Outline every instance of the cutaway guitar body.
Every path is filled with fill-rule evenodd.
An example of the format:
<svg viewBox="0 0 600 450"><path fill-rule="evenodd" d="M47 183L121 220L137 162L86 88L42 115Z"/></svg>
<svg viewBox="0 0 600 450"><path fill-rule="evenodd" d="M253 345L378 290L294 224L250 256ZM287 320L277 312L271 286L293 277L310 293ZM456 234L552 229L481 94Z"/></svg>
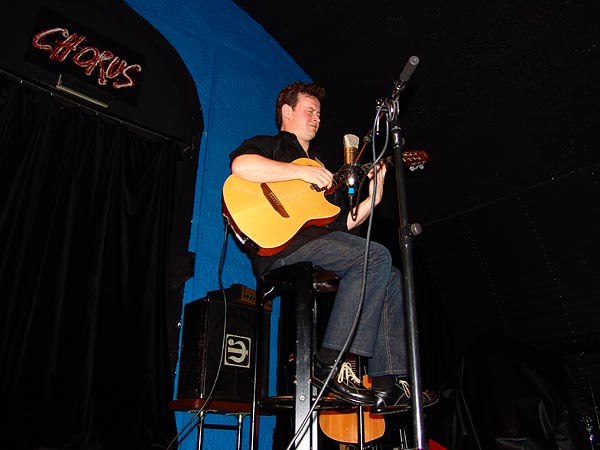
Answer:
<svg viewBox="0 0 600 450"><path fill-rule="evenodd" d="M313 185L301 180L293 180L281 182L257 183L247 181L235 175L230 175L223 186L223 212L227 216L242 242L261 255L271 255L280 252L302 228L311 225L325 225L334 221L341 209L330 203L325 197L324 192ZM317 166L320 164L308 158L301 158L292 163Z"/></svg>

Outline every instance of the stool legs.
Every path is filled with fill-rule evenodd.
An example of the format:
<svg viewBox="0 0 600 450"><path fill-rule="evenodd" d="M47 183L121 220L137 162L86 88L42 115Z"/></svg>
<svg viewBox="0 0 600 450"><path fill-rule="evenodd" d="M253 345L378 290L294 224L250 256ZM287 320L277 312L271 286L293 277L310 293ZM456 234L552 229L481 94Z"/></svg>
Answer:
<svg viewBox="0 0 600 450"><path fill-rule="evenodd" d="M197 441L196 450L202 450L203 435L205 423L206 412L202 412L198 418L197 427ZM241 450L242 446L243 418L244 420L245 413L236 414L237 419L236 432L236 450Z"/></svg>
<svg viewBox="0 0 600 450"><path fill-rule="evenodd" d="M238 414L237 417L237 431L236 446L236 450L241 450L243 422L244 416L243 414Z"/></svg>
<svg viewBox="0 0 600 450"><path fill-rule="evenodd" d="M262 342L261 314L265 303L265 299L264 284L258 283L257 296L255 303L255 319L254 328L255 332L254 343L252 347L253 383L253 388L250 421L250 437L249 450L258 450L259 426L259 405L261 389L260 382L261 364L260 352L265 350L259 350L257 343Z"/></svg>
<svg viewBox="0 0 600 450"><path fill-rule="evenodd" d="M279 296L285 301L294 303L295 307L296 336L295 343L295 393L293 401L294 411L294 433L298 433L303 422L309 413L312 400L312 385L310 381L311 375L313 350L311 346L312 341L311 330L312 326L313 267L312 263L298 263L278 271L269 281L268 285L274 287L273 291L265 292L265 284L260 282L257 291L257 305L255 342L261 342L260 311L263 307L267 296L274 297ZM254 387L251 417L251 435L250 450L258 450L260 385L259 387L260 360L256 344L253 356L254 364ZM308 450L317 448L316 432L313 432L312 422L316 420L316 412L313 412L309 425L299 436L295 446L295 450Z"/></svg>
<svg viewBox="0 0 600 450"><path fill-rule="evenodd" d="M293 446L297 450L318 450L318 436L317 411L310 412L312 405L312 400L316 390L311 381L313 355L316 350L316 337L314 333L316 317L316 308L315 304L317 293L322 291L315 289L315 266L307 261L272 270L265 278L264 282L259 281L257 292L257 305L255 342L261 342L260 312L264 306L267 297L271 298L279 296L283 302L294 305L295 317L295 392L293 400L294 428L294 435L299 434ZM251 435L250 450L258 450L258 445L260 388L259 384L260 360L256 344L253 356L254 366L254 386L251 421ZM306 425L302 427L306 419Z"/></svg>
<svg viewBox="0 0 600 450"><path fill-rule="evenodd" d="M198 418L197 427L197 447L196 445L197 450L202 450L203 431L204 427L204 422L206 413L205 412L201 412Z"/></svg>
<svg viewBox="0 0 600 450"><path fill-rule="evenodd" d="M311 345L312 339L311 327L312 319L312 291L313 269L312 264L298 264L295 269L295 301L296 335L295 356L296 372L295 376L294 421L294 432L298 432L311 407L312 397L311 371L312 365L312 349ZM305 450L316 449L317 441L313 442L311 448L311 442L314 433L312 423L316 418L316 412L314 412L308 425L296 444L296 450Z"/></svg>

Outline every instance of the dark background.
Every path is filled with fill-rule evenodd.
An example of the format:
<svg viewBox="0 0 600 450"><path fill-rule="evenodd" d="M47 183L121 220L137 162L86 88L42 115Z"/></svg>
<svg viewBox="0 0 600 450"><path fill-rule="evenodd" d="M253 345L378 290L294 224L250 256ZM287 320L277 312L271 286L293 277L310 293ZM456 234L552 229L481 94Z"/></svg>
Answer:
<svg viewBox="0 0 600 450"><path fill-rule="evenodd" d="M413 250L423 375L426 386L442 389L442 401L427 412L429 434L449 448L465 450L472 448L585 448L586 422L598 433L596 399L600 388L598 218L599 175L598 136L598 7L590 1L452 2L433 0L406 5L395 2L237 2L268 30L316 82L328 89L320 141L328 156L324 159L333 170L342 162L342 134L365 135L371 127L377 99L385 99L410 56L418 56L421 61L401 99L400 119L407 148L427 151L430 158L423 171L405 172L409 219L423 225L423 234L415 238ZM181 210L160 217L178 216L171 225L173 239L160 261L170 260L171 273L159 264L138 272L154 274L157 287L127 276L128 287L146 286L155 296L139 292L120 305L128 314L114 314L124 326L116 326L108 315L97 335L105 346L96 356L90 343L82 361L96 365L82 380L65 364L66 381L57 390L44 376L54 369L54 356L61 355L60 362L79 363L81 359L45 347L63 343L5 313L4 357L27 355L26 370L4 363L2 391L12 418L0 433L6 441L16 437L26 443L18 448L40 448L43 441L86 443L138 440L149 443L169 440L174 433L173 419L162 406L168 402L174 342L157 326L151 350L132 359L130 348L111 343L148 341L148 331L127 321L134 316L142 324L172 323L180 314L180 304L173 300L170 311L149 310L142 316L133 301L162 306L165 298L180 298L182 282L190 275L191 257L186 253L190 207L197 146L202 127L197 98L188 94L195 89L178 55L152 30L139 34L138 16L116 8L121 2L92 2L100 11L90 16L88 3L55 0L43 3L68 5L70 17L93 17L99 25L113 24L109 37L170 54L171 65L156 59L144 61L174 71L143 81L153 95L139 99L139 112L114 101L108 111L112 117L127 117L136 136L153 143L138 124L174 138L176 152L155 152L178 156L167 168L173 176L173 196ZM123 267L106 258L105 285L78 271L87 268L63 250L60 239L39 240L9 208L20 205L30 224L47 233L47 219L37 219L36 202L19 202L23 189L13 189L14 197L5 196L3 219L24 237L23 243L11 238L3 288L19 308L48 304L47 291L63 299L62 281L76 280L86 292L66 298L120 299ZM2 97L17 91L33 101L13 105L44 105L70 117L75 110L49 100L41 86L54 86L56 80L42 69L24 65L14 41L26 42L30 19L40 1L11 4L3 34L2 68L36 81L35 88L3 76ZM372 238L386 244L400 266L395 184L391 172L384 201L376 212ZM56 245L55 254L77 270L77 277L53 276L59 265L43 265L48 272L30 270L34 265L17 265L31 236L33 243ZM43 158L26 154L37 134L6 125L7 136L18 135L20 145L8 144L16 161L34 164L38 171L23 171L35 182L63 175L61 170L46 170ZM35 318L47 327L89 324L89 318L69 320L41 309ZM82 210L95 203L84 197L78 182L59 183ZM37 331L41 354L20 351L31 342L13 329L23 324L22 332ZM127 407L117 408L121 418L139 417L136 432L120 427L113 408L127 398ZM39 408L55 412L34 434L26 432ZM107 227L115 261L122 255L122 239L116 227ZM20 116L23 126L40 125L51 116L42 109L38 116ZM87 262L87 243L101 240L85 235L83 246L73 246L74 254ZM21 174L3 159L5 186ZM84 213L73 234L96 231ZM106 129L105 118L95 120L84 111L80 119ZM148 242L160 241L127 229L123 231ZM57 152L51 146L44 157L55 162ZM139 382L146 373L158 374L154 381ZM68 208L62 200L39 203ZM82 155L81 163L105 160ZM172 113L179 104L187 106L181 115ZM22 269L21 277L12 276L12 269ZM129 215L136 225L143 224L136 215ZM51 229L64 238L62 226ZM144 172L131 169L134 180ZM49 283L39 288L33 278ZM78 411L93 412L93 420ZM467 415L474 423L460 422Z"/></svg>
<svg viewBox="0 0 600 450"><path fill-rule="evenodd" d="M411 56L417 56L420 62L400 100L400 119L406 150L425 150L430 158L423 170L405 172L408 221L421 223L424 232L413 240L413 249L423 377L426 383L462 388L459 373L470 373L471 408L478 421L496 425L497 431L480 423L480 435L532 435L517 412L524 410L522 394L536 398L539 386L533 388L526 379L530 368L554 387L584 400L571 416L580 424L591 416L598 425L595 397L600 391L600 333L598 207L599 203L600 39L598 5L590 1L508 1L498 2L425 0L418 2L375 1L361 2L306 1L301 3L235 0L237 4L262 25L313 79L327 90L320 141L327 150L326 161L334 171L343 162L342 134L351 133L363 138L372 127L377 100L389 98L395 81ZM401 265L397 235L398 217L393 173L386 183L386 196L376 215L372 238L386 244ZM503 418L491 416L502 409L514 411L512 426L502 430ZM485 408L478 401L490 401Z"/></svg>
<svg viewBox="0 0 600 450"><path fill-rule="evenodd" d="M377 101L390 95L394 83L410 57L417 56L420 62L410 81L411 85L400 100L406 149L425 149L431 157L430 168L410 192L412 216L423 222L435 221L513 194L597 163L600 158L597 153L600 88L598 5L590 1L511 1L495 2L463 1L450 3L437 0L402 2L387 0L364 2L304 1L301 5L283 2L235 0L239 5L261 24L313 79L327 89L326 112L342 131L362 137L371 129ZM342 157L341 139L330 151Z"/></svg>

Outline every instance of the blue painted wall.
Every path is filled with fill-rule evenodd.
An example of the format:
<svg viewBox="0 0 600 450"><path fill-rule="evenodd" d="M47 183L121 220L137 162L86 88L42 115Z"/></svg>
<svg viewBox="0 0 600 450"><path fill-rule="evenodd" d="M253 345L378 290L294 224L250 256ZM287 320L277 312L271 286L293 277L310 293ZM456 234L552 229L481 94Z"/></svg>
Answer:
<svg viewBox="0 0 600 450"><path fill-rule="evenodd" d="M228 154L246 138L256 134L275 134L277 130L274 117L274 107L276 96L282 87L296 80L310 80L290 57L260 26L229 0L126 0L127 4L157 29L179 53L195 81L203 113L205 129L201 139L193 219L189 250L195 253L195 275L186 284L184 303L204 297L207 291L219 289L218 268L224 231L221 209L221 189L224 181L230 172ZM229 238L222 278L224 287L238 283L254 288L255 284L249 261ZM235 432L206 429L204 436L204 450L235 448ZM271 449L274 417L261 417L260 448ZM205 423L220 423L235 424L235 418L209 414ZM195 431L178 448L186 450L195 449ZM177 413L177 422L180 429L189 419L188 413ZM247 417L244 428L244 448L248 448L249 426ZM273 323L278 315L276 309L272 315ZM271 386L275 379L271 376Z"/></svg>

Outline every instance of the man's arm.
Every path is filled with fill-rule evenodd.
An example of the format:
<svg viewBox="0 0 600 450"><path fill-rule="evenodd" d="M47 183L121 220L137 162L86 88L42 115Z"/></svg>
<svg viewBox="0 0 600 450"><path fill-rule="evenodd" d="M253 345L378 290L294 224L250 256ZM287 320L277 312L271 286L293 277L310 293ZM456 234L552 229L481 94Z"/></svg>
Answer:
<svg viewBox="0 0 600 450"><path fill-rule="evenodd" d="M299 179L318 186L321 188L331 186L333 179L333 174L323 167L302 165L273 160L257 154L245 154L236 157L231 164L231 170L233 174L248 181L257 182L268 182L285 181Z"/></svg>
<svg viewBox="0 0 600 450"><path fill-rule="evenodd" d="M376 206L381 202L383 194L384 181L387 169L385 164L380 164L380 165L377 171L377 186L375 194L374 189L373 170L367 175L370 179L369 188L369 196L357 205L355 221L351 210L348 214L347 221L347 227L349 231L361 225L370 215L371 204L373 200L373 195L375 195L374 201Z"/></svg>

